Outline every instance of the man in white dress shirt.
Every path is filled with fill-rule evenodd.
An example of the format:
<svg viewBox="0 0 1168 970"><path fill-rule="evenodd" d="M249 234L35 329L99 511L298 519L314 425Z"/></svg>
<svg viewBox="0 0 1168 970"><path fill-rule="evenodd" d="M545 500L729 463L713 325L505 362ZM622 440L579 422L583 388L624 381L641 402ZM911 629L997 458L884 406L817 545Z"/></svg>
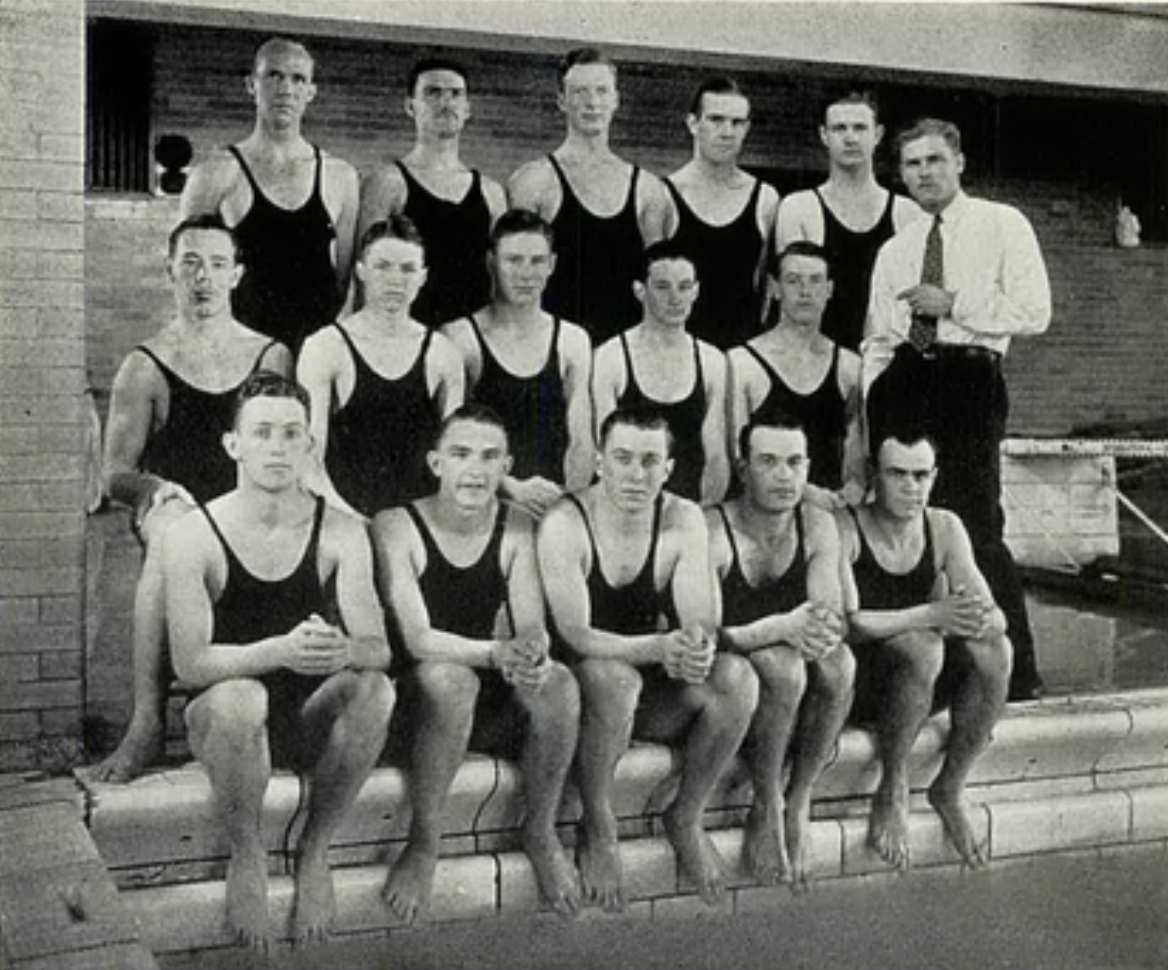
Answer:
<svg viewBox="0 0 1168 970"><path fill-rule="evenodd" d="M1003 542L999 448L1006 431L1008 403L1001 363L1013 336L1043 333L1050 323L1051 299L1046 269L1033 229L1021 212L1007 205L967 196L960 187L965 164L958 127L944 120L923 119L898 136L897 149L903 182L930 218L910 223L881 249L874 268L863 360L870 442L880 442L892 431L923 431L939 443L938 478L932 501L959 514L971 536L978 564L1006 616L1015 653L1010 699L1032 699L1041 688L1023 594L1010 551Z"/></svg>

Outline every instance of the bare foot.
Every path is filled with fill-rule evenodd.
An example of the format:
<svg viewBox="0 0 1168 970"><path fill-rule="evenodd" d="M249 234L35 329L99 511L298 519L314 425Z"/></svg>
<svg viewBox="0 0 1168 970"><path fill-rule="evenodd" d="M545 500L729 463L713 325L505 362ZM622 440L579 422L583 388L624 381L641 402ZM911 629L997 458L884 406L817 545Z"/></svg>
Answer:
<svg viewBox="0 0 1168 970"><path fill-rule="evenodd" d="M987 849L984 842L979 842L970 823L963 792L949 792L935 785L929 789L928 800L941 819L946 833L966 864L972 869L984 868L988 864Z"/></svg>
<svg viewBox="0 0 1168 970"><path fill-rule="evenodd" d="M161 725L140 723L133 719L127 732L113 753L88 771L88 777L94 782L124 784L142 775L148 767L162 760L164 752L164 739Z"/></svg>
<svg viewBox="0 0 1168 970"><path fill-rule="evenodd" d="M268 881L266 852L261 848L257 850L246 850L234 852L228 864L226 879L226 920L229 928L238 942L256 951L267 953L271 947L272 935L268 920Z"/></svg>
<svg viewBox="0 0 1168 970"><path fill-rule="evenodd" d="M694 882L701 900L709 906L717 905L725 895L725 872L723 863L714 845L700 823L679 824L671 810L665 814L663 819L668 837L675 851L682 876Z"/></svg>
<svg viewBox="0 0 1168 970"><path fill-rule="evenodd" d="M786 841L790 857L792 889L796 892L804 892L809 889L810 883L808 856L811 833L810 801L800 799L796 801L788 801L785 814L785 827Z"/></svg>
<svg viewBox="0 0 1168 970"><path fill-rule="evenodd" d="M617 839L615 835L603 835L585 830L582 834L578 858L584 900L598 905L606 912L621 912L625 906L622 871Z"/></svg>
<svg viewBox="0 0 1168 970"><path fill-rule="evenodd" d="M791 870L782 818L783 813L781 800L777 803L770 801L764 803L756 799L749 812L745 826L743 848L743 864L748 874L760 884L773 885L791 880Z"/></svg>
<svg viewBox="0 0 1168 970"><path fill-rule="evenodd" d="M295 945L319 943L328 939L336 913L334 883L326 855L322 853L311 853L297 858L295 878L295 895L292 919L292 935Z"/></svg>
<svg viewBox="0 0 1168 970"><path fill-rule="evenodd" d="M568 918L577 916L581 903L581 895L579 874L564 852L562 846L554 833L525 833L523 842L525 851L533 866L540 890L544 899L558 915Z"/></svg>
<svg viewBox="0 0 1168 970"><path fill-rule="evenodd" d="M907 793L902 798L879 790L873 798L869 827L868 842L870 847L881 859L900 870L907 870L911 863L908 835L908 814Z"/></svg>
<svg viewBox="0 0 1168 970"><path fill-rule="evenodd" d="M387 878L382 894L390 909L397 918L408 924L412 924L429 902L437 860L437 851L410 843L392 867Z"/></svg>

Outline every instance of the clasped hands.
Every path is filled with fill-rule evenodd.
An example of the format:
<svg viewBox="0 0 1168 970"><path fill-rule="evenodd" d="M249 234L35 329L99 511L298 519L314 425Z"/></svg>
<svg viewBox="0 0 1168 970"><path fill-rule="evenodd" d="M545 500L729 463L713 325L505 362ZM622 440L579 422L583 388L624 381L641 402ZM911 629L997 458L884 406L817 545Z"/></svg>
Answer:
<svg viewBox="0 0 1168 970"><path fill-rule="evenodd" d="M536 633L523 635L498 641L491 647L491 663L500 673L505 682L521 690L538 692L546 681L552 666L549 660L550 641L545 630Z"/></svg>

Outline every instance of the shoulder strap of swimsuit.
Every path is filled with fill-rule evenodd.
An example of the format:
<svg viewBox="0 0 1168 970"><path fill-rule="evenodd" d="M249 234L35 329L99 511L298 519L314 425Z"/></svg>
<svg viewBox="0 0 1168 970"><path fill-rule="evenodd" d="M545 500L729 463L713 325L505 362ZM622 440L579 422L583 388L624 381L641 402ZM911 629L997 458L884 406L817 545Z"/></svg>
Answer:
<svg viewBox="0 0 1168 970"><path fill-rule="evenodd" d="M732 566L738 566L741 570L741 560L738 546L730 520L723 504L719 503L715 507L719 514L722 521L724 530L732 552Z"/></svg>
<svg viewBox="0 0 1168 970"><path fill-rule="evenodd" d="M795 554L792 560L793 565L806 560L805 539L805 524L804 520L805 508L805 503L801 501L796 508L795 522L796 534L796 547Z"/></svg>
<svg viewBox="0 0 1168 970"><path fill-rule="evenodd" d="M742 345L745 350L759 363L773 383L777 382L781 383L781 379L775 370L762 354L758 351L748 342Z"/></svg>
<svg viewBox="0 0 1168 970"><path fill-rule="evenodd" d="M164 363L160 357L143 344L135 346L134 350L139 351L154 363L163 374L168 377L174 374L173 370L169 366Z"/></svg>
<svg viewBox="0 0 1168 970"><path fill-rule="evenodd" d="M634 165L630 183L629 192L626 201L626 207L632 204L635 208L635 198L640 170L639 166Z"/></svg>
<svg viewBox="0 0 1168 970"><path fill-rule="evenodd" d="M761 193L762 184L762 180L756 177L749 201L748 202L747 209L753 213L754 209L757 207L757 203Z"/></svg>
<svg viewBox="0 0 1168 970"><path fill-rule="evenodd" d="M273 338L266 343L261 349L258 354L249 373L249 375L254 373L261 369L261 365L268 352L275 346L281 342Z"/></svg>
<svg viewBox="0 0 1168 970"><path fill-rule="evenodd" d="M340 334L355 364L356 363L364 360L356 346L355 342L344 327L338 322L333 325Z"/></svg>
<svg viewBox="0 0 1168 970"><path fill-rule="evenodd" d="M555 157L553 153L549 153L547 157L564 190L570 192L571 188L564 171L559 162Z"/></svg>
<svg viewBox="0 0 1168 970"><path fill-rule="evenodd" d="M639 391L639 386L637 382L630 350L626 336L626 332L622 331L617 335L622 348L626 369L627 389L631 389L635 391Z"/></svg>
<svg viewBox="0 0 1168 970"><path fill-rule="evenodd" d="M869 547L866 537L861 526L859 509L853 506L847 506L847 512L852 518L857 536L857 547L855 561L859 559Z"/></svg>
<svg viewBox="0 0 1168 970"><path fill-rule="evenodd" d="M395 159L394 164L398 169L407 185L407 192L415 188L418 184L416 179L401 159Z"/></svg>
<svg viewBox="0 0 1168 970"><path fill-rule="evenodd" d="M655 587L655 574L656 554L658 545L665 498L664 493L660 493L656 499L652 527L651 541L646 561L647 565L651 568Z"/></svg>
<svg viewBox="0 0 1168 970"><path fill-rule="evenodd" d="M305 559L313 564L313 568L316 568L326 505L324 498L316 495L315 500L314 518L311 536L305 554Z"/></svg>
<svg viewBox="0 0 1168 970"><path fill-rule="evenodd" d="M323 168L323 153L318 145L314 145L315 166L315 170L313 190L314 195L319 194L321 189Z"/></svg>
<svg viewBox="0 0 1168 970"><path fill-rule="evenodd" d="M206 505L199 503L198 507L205 517L223 549L228 562L229 570L243 566Z"/></svg>
<svg viewBox="0 0 1168 970"><path fill-rule="evenodd" d="M425 547L429 559L435 556L443 558L430 529L414 502L409 502L402 506L412 521Z"/></svg>
<svg viewBox="0 0 1168 970"><path fill-rule="evenodd" d="M582 502L576 495L569 493L565 496L576 508L584 524L592 551L594 563L598 567L599 560L598 551L596 540L589 518Z"/></svg>
<svg viewBox="0 0 1168 970"><path fill-rule="evenodd" d="M481 328L474 314L470 313L466 318L470 326L476 340L479 346L480 353L484 363L489 355L492 356L482 333Z"/></svg>
<svg viewBox="0 0 1168 970"><path fill-rule="evenodd" d="M925 542L921 560L929 562L935 575L938 570L930 511L932 511L926 507L923 514L924 526L924 538Z"/></svg>
<svg viewBox="0 0 1168 970"><path fill-rule="evenodd" d="M254 194L258 197L266 198L250 168L246 162L242 153L236 145L228 145L228 150L236 160L249 184Z"/></svg>
<svg viewBox="0 0 1168 970"><path fill-rule="evenodd" d="M550 343L547 357L544 364L544 369L546 369L553 359L558 359L559 353L559 343L562 329L561 324L561 318L557 315L553 317L553 331Z"/></svg>
<svg viewBox="0 0 1168 970"><path fill-rule="evenodd" d="M416 362L424 364L427 354L432 342L435 331L435 328L426 328L426 329Z"/></svg>

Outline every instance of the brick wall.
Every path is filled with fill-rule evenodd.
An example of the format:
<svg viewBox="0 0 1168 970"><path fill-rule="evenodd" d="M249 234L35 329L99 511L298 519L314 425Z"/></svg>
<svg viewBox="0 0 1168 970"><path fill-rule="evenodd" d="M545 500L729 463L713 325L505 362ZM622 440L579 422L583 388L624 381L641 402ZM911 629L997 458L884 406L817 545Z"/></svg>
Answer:
<svg viewBox="0 0 1168 970"><path fill-rule="evenodd" d="M67 761L75 754L81 711L86 407L85 386L83 148L84 7L81 0L0 0L0 549L0 770Z"/></svg>
<svg viewBox="0 0 1168 970"><path fill-rule="evenodd" d="M1145 422L1168 415L1168 385L1161 379L1168 352L1168 249L1121 251L1110 242L1119 187L1078 165L1054 181L991 181L986 175L993 149L983 128L988 93L931 82L911 87L902 82L879 85L889 129L922 110L946 114L964 124L969 135L968 188L1019 205L1033 221L1045 251L1054 290L1055 316L1050 331L1040 338L1016 341L1008 364L1013 402L1012 433L1034 435L1062 434L1091 423ZM682 117L694 84L712 70L731 71L753 95L754 125L743 161L790 187L812 184L822 176L822 153L815 135L818 105L832 79L795 70L765 70L722 60L703 64L696 53L693 65L621 62L622 107L614 126L613 141L619 152L660 173L683 165L691 150ZM90 365L98 391L107 388L120 358L168 313L168 300L158 258L174 207L170 199L112 203L93 200L88 210ZM307 38L318 62L319 93L306 121L307 134L364 171L410 149L413 127L402 111L404 73L419 51L413 45ZM154 134L179 133L191 139L198 159L214 146L235 141L250 129L254 114L242 81L255 48L267 34L166 25L155 31ZM554 51L442 50L431 47L426 51L454 54L469 67L474 115L464 140L464 158L502 181L520 164L556 146L564 127L554 102Z"/></svg>

